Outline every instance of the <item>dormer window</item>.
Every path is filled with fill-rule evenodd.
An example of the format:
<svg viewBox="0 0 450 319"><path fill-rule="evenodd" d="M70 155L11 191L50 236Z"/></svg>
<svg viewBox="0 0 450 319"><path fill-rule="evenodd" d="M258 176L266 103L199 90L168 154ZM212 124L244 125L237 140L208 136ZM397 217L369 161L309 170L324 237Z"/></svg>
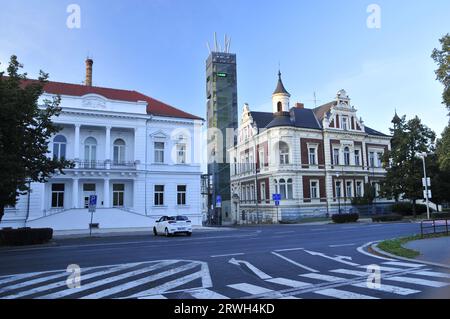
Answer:
<svg viewBox="0 0 450 319"><path fill-rule="evenodd" d="M342 129L344 130L348 130L349 125L348 124L348 117L342 117Z"/></svg>

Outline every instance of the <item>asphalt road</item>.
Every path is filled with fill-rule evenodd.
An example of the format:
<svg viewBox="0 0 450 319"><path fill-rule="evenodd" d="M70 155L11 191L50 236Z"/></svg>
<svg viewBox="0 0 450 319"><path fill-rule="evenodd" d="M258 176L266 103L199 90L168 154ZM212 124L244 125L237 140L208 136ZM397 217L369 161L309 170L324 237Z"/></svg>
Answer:
<svg viewBox="0 0 450 319"><path fill-rule="evenodd" d="M59 240L52 246L11 249L0 249L0 298L133 298L208 299L305 298L309 299L326 298L450 298L450 275L447 269L396 260L381 259L366 253L361 247L370 242L419 233L419 225L411 223L388 224L302 225L279 225L237 228L229 231L198 231L191 237L175 237L133 236ZM370 272L381 270L380 282L368 275L368 265ZM68 265L78 265L80 269L79 277L77 267L72 266L71 272L66 272Z"/></svg>

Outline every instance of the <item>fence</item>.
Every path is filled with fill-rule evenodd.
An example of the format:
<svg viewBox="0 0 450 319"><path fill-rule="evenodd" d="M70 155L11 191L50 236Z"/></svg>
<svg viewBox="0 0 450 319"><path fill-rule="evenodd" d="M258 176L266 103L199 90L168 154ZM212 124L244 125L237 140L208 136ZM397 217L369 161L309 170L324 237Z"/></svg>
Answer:
<svg viewBox="0 0 450 319"><path fill-rule="evenodd" d="M423 239L424 235L431 234L438 234L445 233L449 236L449 219L444 219L446 220L430 220L422 221L421 224L421 236Z"/></svg>

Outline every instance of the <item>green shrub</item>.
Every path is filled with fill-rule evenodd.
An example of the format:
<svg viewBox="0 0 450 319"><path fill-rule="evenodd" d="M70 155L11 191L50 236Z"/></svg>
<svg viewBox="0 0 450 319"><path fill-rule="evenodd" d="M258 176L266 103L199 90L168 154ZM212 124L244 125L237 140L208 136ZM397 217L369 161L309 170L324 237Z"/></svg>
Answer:
<svg viewBox="0 0 450 319"><path fill-rule="evenodd" d="M405 216L409 216L413 215L413 207L412 203L408 202L398 202L400 203L396 203L391 206L391 209L393 213L398 214ZM427 211L426 205L422 204L416 204L416 214L420 215L426 213Z"/></svg>
<svg viewBox="0 0 450 319"><path fill-rule="evenodd" d="M332 219L334 223L348 223L357 222L359 218L359 214L355 213L350 213L352 214L336 214L332 215Z"/></svg>
<svg viewBox="0 0 450 319"><path fill-rule="evenodd" d="M52 239L53 235L53 229L49 228L36 229L28 228L21 228L17 229L6 229L0 230L0 245L16 246L27 245L42 244L47 242Z"/></svg>
<svg viewBox="0 0 450 319"><path fill-rule="evenodd" d="M450 212L436 212L432 214L432 219L450 219Z"/></svg>
<svg viewBox="0 0 450 319"><path fill-rule="evenodd" d="M399 214L390 214L388 215L376 215L372 217L372 221L375 222L386 222L395 221L399 221L403 219L403 216Z"/></svg>

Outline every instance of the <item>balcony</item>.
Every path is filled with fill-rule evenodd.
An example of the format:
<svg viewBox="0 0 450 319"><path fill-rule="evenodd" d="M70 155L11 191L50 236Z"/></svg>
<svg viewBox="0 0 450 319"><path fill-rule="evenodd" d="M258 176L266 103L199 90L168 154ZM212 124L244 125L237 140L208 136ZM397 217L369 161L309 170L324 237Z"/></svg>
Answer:
<svg viewBox="0 0 450 319"><path fill-rule="evenodd" d="M135 170L137 167L138 162L137 161L131 162L130 161L126 162L118 162L106 160L107 161L74 161L75 163L75 169L94 170Z"/></svg>

